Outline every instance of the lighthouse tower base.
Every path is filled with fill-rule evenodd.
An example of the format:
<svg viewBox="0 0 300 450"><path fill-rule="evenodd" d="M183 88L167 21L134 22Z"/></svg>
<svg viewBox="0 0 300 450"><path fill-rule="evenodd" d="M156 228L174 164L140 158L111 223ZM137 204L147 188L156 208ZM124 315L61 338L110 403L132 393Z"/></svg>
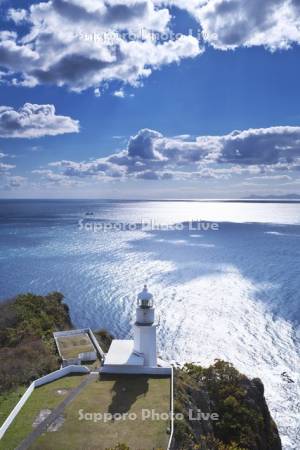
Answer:
<svg viewBox="0 0 300 450"><path fill-rule="evenodd" d="M143 355L144 359L144 366L157 367L156 341L156 329L157 325L154 324L150 326L145 326L134 324L134 348L135 352Z"/></svg>

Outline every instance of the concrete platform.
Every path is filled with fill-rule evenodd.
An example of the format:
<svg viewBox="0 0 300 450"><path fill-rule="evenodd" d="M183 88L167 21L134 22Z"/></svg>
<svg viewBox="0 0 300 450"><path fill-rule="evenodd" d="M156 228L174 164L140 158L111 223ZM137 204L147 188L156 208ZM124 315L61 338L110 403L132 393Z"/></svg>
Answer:
<svg viewBox="0 0 300 450"><path fill-rule="evenodd" d="M100 370L101 373L122 374L168 375L171 375L171 366L167 363L158 359L158 366L145 366L143 354L140 354L134 351L134 340L113 340L110 348L107 354L103 365Z"/></svg>

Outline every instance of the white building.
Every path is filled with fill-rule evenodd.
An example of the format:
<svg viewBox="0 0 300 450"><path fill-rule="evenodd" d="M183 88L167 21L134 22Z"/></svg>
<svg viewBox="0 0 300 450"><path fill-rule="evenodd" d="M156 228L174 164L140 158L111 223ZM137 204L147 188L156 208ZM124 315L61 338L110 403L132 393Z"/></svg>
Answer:
<svg viewBox="0 0 300 450"><path fill-rule="evenodd" d="M104 363L101 369L101 373L145 374L171 374L171 366L157 357L157 350L156 333L158 325L155 321L155 309L153 303L153 296L149 292L145 284L143 291L137 296L136 319L134 326L134 340L113 340L109 350L105 358Z"/></svg>

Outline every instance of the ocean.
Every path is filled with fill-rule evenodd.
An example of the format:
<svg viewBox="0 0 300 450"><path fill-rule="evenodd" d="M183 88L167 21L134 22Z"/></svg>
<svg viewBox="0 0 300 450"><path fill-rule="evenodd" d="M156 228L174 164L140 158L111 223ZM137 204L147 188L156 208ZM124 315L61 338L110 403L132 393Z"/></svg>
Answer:
<svg viewBox="0 0 300 450"><path fill-rule="evenodd" d="M207 365L219 357L231 362L249 377L260 377L265 384L265 394L272 414L278 425L285 450L300 449L300 203L212 202L171 201L167 202L72 200L0 200L0 299L6 299L23 292L44 293L56 290L61 291L70 307L72 320L77 327L106 328L120 339L131 336L134 317L136 296L146 282L153 293L159 322L158 339L160 354L173 363L195 362Z"/></svg>

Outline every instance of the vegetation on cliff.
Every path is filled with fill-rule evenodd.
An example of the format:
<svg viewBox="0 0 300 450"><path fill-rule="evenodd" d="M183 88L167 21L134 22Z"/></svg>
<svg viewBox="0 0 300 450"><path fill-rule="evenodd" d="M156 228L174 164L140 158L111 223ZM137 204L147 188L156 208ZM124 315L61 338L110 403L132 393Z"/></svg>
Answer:
<svg viewBox="0 0 300 450"><path fill-rule="evenodd" d="M258 379L251 380L239 372L229 363L217 359L214 364L207 368L188 364L182 369L175 372L175 411L184 414L184 420L175 421L175 450L281 450L281 443L277 428L269 412L264 396L264 388L262 382ZM217 414L218 420L207 419L203 420L190 420L189 410L194 419L199 411L204 413Z"/></svg>
<svg viewBox="0 0 300 450"><path fill-rule="evenodd" d="M59 358L53 337L53 332L73 328L70 317L68 306L63 303L63 295L57 291L44 296L30 294L24 294L0 304L0 357L1 361L0 370L0 394L21 385L26 385L35 379L59 368L60 364ZM112 338L110 334L104 331L98 331L96 336L104 350L108 348Z"/></svg>
<svg viewBox="0 0 300 450"><path fill-rule="evenodd" d="M39 296L31 294L20 295L13 299L0 304L0 358L2 362L0 368L0 392L6 391L18 385L26 384L34 379L59 368L59 362L53 339L52 332L56 330L67 329L71 328L71 323L68 308L63 302L63 295L57 292L53 292L45 296Z"/></svg>
<svg viewBox="0 0 300 450"><path fill-rule="evenodd" d="M93 332L103 351L106 353L108 352L110 346L113 339L113 337L110 333L105 330L99 330Z"/></svg>
<svg viewBox="0 0 300 450"><path fill-rule="evenodd" d="M174 450L281 450L281 443L276 426L270 415L264 396L264 388L262 382L258 379L251 380L237 371L232 365L223 361L216 360L215 364L207 368L188 364L181 369L175 369L174 403L175 413L182 413L184 420L175 420ZM21 295L0 305L0 402L4 415L2 421L17 400L15 396L21 396L25 386L34 379L59 368L60 363L52 333L56 331L73 328L70 318L68 306L64 304L62 294L56 292L43 296L29 294ZM107 351L113 337L103 329L94 333L103 349ZM207 419L191 420L190 413L195 418L199 411L210 415ZM118 450L128 449L127 445L119 444ZM217 414L218 420L212 420L212 413ZM14 391L6 396L7 391Z"/></svg>

